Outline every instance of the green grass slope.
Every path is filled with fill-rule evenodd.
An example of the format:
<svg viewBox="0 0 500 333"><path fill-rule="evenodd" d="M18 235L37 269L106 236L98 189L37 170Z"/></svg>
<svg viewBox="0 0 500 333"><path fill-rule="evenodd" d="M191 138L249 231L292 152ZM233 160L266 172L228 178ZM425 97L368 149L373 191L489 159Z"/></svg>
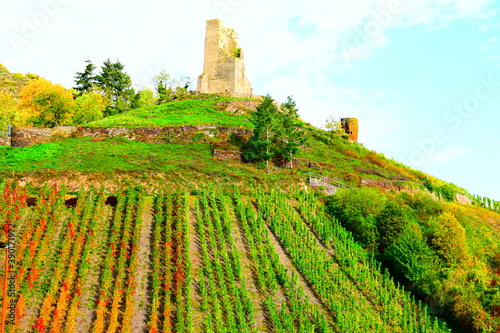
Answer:
<svg viewBox="0 0 500 333"><path fill-rule="evenodd" d="M194 125L215 125L227 127L249 128L251 125L246 115L236 115L222 111L219 105L232 100L231 98L217 98L213 99L191 99L171 102L158 106L149 107L129 111L84 125L90 127L156 127L171 126Z"/></svg>
<svg viewBox="0 0 500 333"><path fill-rule="evenodd" d="M175 138L165 137L162 144L139 142L120 137L95 139L83 138L59 139L55 137L54 142L23 148L0 147L0 177L5 178L37 174L44 178L50 177L54 178L74 172L91 175L97 173L108 179L122 179L112 173L127 173L126 178L135 178L139 175L178 172L188 172L197 179L215 180L230 184L252 179L260 183L280 181L285 186L305 182L309 172L320 174L356 187L360 185L363 179L385 182L394 188L412 188L423 189L422 183L428 176L367 149L360 144L354 144L322 130L306 125L307 144L296 154L293 169L283 168L280 161L275 161L270 171L261 169L258 165L241 163L237 161L218 161L212 157L214 148L231 151L240 151L248 138L219 133L209 134L203 132L187 135L179 135ZM228 128L252 130L249 118L249 110L242 106L249 100L210 96L167 103L163 105L130 111L85 125L91 127L148 127L194 125L199 126L219 126ZM466 193L464 189L452 188L456 192ZM227 112L228 106L235 109L239 112Z"/></svg>

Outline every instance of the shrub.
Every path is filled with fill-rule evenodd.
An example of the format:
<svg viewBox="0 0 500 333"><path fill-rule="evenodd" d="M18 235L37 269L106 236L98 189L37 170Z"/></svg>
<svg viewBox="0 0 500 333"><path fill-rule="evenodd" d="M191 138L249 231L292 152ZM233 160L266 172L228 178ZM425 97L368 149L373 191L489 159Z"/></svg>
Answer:
<svg viewBox="0 0 500 333"><path fill-rule="evenodd" d="M376 223L376 216L384 209L385 203L385 198L378 190L371 188L355 188L353 189L340 189L337 193L327 205L329 212L337 218L342 224L345 227L353 233L354 239L373 251L378 245L379 238Z"/></svg>
<svg viewBox="0 0 500 333"><path fill-rule="evenodd" d="M387 204L380 214L378 215L376 219L379 236L379 249L382 251L396 240L404 229L406 229L409 223L410 219L405 207L396 201L392 201L387 203Z"/></svg>
<svg viewBox="0 0 500 333"><path fill-rule="evenodd" d="M361 186L361 177L358 175L354 173L347 173L344 177L345 181L352 185L353 185L357 187Z"/></svg>
<svg viewBox="0 0 500 333"><path fill-rule="evenodd" d="M423 184L424 187L432 193L434 192L435 188L429 179L425 179L422 184Z"/></svg>
<svg viewBox="0 0 500 333"><path fill-rule="evenodd" d="M433 233L432 244L437 248L438 252L448 264L470 263L471 257L468 251L469 248L466 241L466 234L465 230L452 213L446 212L437 217L429 220L429 225Z"/></svg>
<svg viewBox="0 0 500 333"><path fill-rule="evenodd" d="M432 198L428 193L420 192L412 194L406 192L402 192L398 197L398 201L399 199L402 204L405 204L412 208L419 216L423 220L427 220L430 216L442 214L443 210L442 204Z"/></svg>
<svg viewBox="0 0 500 333"><path fill-rule="evenodd" d="M392 263L396 269L406 277L409 281L413 283L419 292L425 295L433 295L435 291L437 282L439 277L440 268L439 259L435 251L427 244L426 240L417 224L408 225L401 233L399 237L390 245L385 250L384 255L388 261Z"/></svg>

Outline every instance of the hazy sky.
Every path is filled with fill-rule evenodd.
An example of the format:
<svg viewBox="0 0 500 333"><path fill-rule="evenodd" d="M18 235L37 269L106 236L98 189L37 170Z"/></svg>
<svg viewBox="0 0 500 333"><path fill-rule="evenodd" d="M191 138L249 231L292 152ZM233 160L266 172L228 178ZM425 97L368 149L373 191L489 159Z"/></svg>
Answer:
<svg viewBox="0 0 500 333"><path fill-rule="evenodd" d="M147 0L141 1L119 0L0 0L0 61L12 72L35 73L68 88L73 86L75 72L83 70L87 57L99 66L107 58L121 60L137 87L151 85L152 76L163 70L173 74L195 78L202 73L205 21L220 17L226 26L237 30L245 54L247 73L257 94L270 94L281 102L290 94L296 100L303 120L320 127L328 117L359 117L360 141L367 147L430 174L463 187L471 192L500 200L500 179L497 175L500 165L500 2L487 0L402 0L386 1L364 0L339 1L251 0Z"/></svg>

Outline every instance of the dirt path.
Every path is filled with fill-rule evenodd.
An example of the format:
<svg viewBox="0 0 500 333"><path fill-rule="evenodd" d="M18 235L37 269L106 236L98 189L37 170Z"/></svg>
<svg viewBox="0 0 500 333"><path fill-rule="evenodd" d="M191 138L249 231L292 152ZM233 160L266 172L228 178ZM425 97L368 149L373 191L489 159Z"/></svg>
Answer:
<svg viewBox="0 0 500 333"><path fill-rule="evenodd" d="M200 310L201 305L201 301L199 293L199 277L202 264L202 256L200 243L198 234L196 231L196 225L197 217L195 211L195 205L197 198L196 196L190 196L189 199L188 235L189 235L189 256L191 267L191 273L192 277L191 284L191 298L193 306L193 332L197 333L200 332L204 332L202 324L204 315Z"/></svg>
<svg viewBox="0 0 500 333"><path fill-rule="evenodd" d="M148 293L149 281L149 277L151 273L151 262L150 258L151 248L151 244L153 229L153 210L153 201L151 197L146 197L141 217L142 224L139 239L139 247L137 256L138 264L136 275L136 286L134 296L134 313L131 319L131 333L143 333L148 331L147 323L147 305L149 304L150 300Z"/></svg>

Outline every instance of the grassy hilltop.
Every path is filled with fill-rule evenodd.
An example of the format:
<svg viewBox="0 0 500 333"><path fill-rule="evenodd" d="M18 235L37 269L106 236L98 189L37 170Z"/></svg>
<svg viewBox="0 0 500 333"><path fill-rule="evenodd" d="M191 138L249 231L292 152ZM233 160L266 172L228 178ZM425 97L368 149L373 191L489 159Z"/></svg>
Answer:
<svg viewBox="0 0 500 333"><path fill-rule="evenodd" d="M39 173L49 175L65 174L69 172L113 174L123 172L129 173L131 178L147 173L167 173L171 171L199 172L201 177L221 177L229 180L234 176L234 181L254 179L260 182L281 179L286 183L302 181L307 172L317 172L354 186L358 186L361 178L392 181L403 186L418 187L428 177L420 172L406 168L398 163L366 149L361 145L348 143L347 141L306 124L308 145L298 153L296 160L296 167L292 169L281 167L278 162L270 173L258 168L254 165L232 161L216 161L211 157L214 147L225 150L239 150L248 138L221 133L215 130L208 134L204 129L193 135L178 135L174 137L165 137L163 144L140 142L121 137L98 138L78 137L62 140L55 138L54 142L25 148L14 148L0 147L0 172L5 176L14 174L20 177L27 174ZM225 111L232 98L219 97L215 98L183 100L126 112L84 125L86 127L130 127L195 126L217 126L251 131L253 126L249 119L250 110L240 106L236 113Z"/></svg>
<svg viewBox="0 0 500 333"><path fill-rule="evenodd" d="M305 124L307 141L294 158L294 168L284 167L282 161L274 160L268 170L260 164L214 158L214 150L236 154L244 148L251 134L230 134L220 128L253 131L248 100L210 96L133 110L88 124L84 127L159 127L198 126L199 130L186 135L166 136L153 144L139 137L73 137L25 148L0 147L0 182L4 189L0 201L0 219L13 223L17 239L18 284L17 321L9 328L10 332L70 332L75 326L86 332L206 332L497 332L500 328L500 213L489 208L455 202L455 194L469 195L467 191L410 168L339 136ZM334 195L327 195L322 186L314 189L307 185L310 172L335 179L345 186ZM26 207L27 197L37 198L34 206ZM65 205L65 201L76 196L78 201Z"/></svg>

